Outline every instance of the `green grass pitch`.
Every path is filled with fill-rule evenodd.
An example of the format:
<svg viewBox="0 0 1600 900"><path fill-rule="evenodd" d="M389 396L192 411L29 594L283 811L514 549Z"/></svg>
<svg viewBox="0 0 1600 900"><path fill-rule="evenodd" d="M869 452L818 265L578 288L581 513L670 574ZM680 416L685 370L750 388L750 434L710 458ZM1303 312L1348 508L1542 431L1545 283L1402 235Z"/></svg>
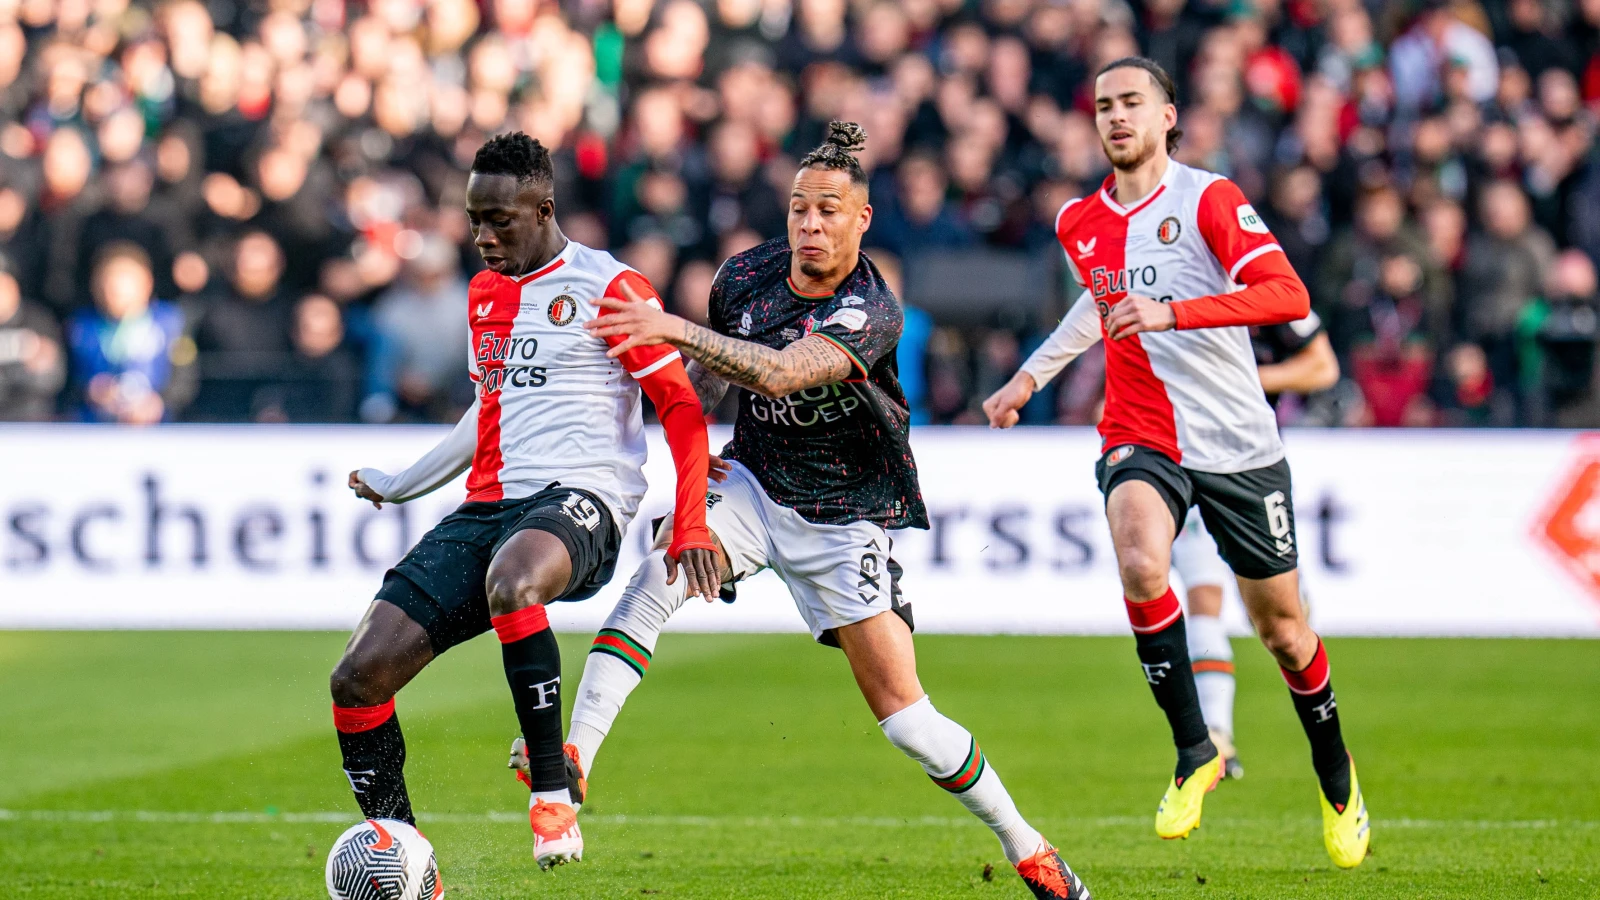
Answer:
<svg viewBox="0 0 1600 900"><path fill-rule="evenodd" d="M1207 803L1204 825L1189 841L1160 842L1150 822L1173 761L1164 724L1139 673L1130 639L924 636L918 640L923 681L938 707L974 731L1021 806L1086 879L1096 897L1600 898L1600 667L1595 643L1575 641L1330 640L1346 737L1356 756L1375 825L1372 857L1355 872L1334 871L1323 850L1309 757L1282 682L1260 646L1240 639L1238 719L1246 779L1224 783ZM448 897L1026 898L990 834L885 741L856 693L841 655L799 636L665 635L652 670L602 751L585 812L586 859L548 874L532 865L523 791L502 766L515 726L494 640L485 637L442 658L398 702L410 749L408 776L421 825L438 849ZM10 898L319 898L325 850L359 816L340 772L325 683L345 636L323 633L0 633L0 880ZM576 688L588 639L564 637L565 683Z"/></svg>

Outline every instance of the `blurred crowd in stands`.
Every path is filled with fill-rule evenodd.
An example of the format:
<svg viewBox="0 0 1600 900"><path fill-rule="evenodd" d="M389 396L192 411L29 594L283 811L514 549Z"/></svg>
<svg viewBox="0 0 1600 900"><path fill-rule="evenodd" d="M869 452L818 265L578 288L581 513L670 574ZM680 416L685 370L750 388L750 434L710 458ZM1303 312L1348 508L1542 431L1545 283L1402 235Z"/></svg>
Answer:
<svg viewBox="0 0 1600 900"><path fill-rule="evenodd" d="M344 422L450 421L472 400L466 372L466 281L479 266L461 209L466 167L485 136L520 128L557 151L559 220L569 237L613 252L648 276L681 314L700 318L719 262L783 229L793 161L820 141L830 118L863 123L876 217L866 244L897 282L928 255L963 250L1058 259L1052 224L1064 200L1095 190L1108 172L1092 123L1091 74L1107 60L1141 52L1177 76L1185 162L1232 176L1257 205L1307 283L1343 367L1338 387L1281 405L1286 424L1600 426L1595 357L1600 321L1595 261L1600 258L1600 0L643 0L0 0L0 420ZM1042 285L1038 311L977 326L944 321L909 292L900 364L919 423L978 423L978 404L1047 332L1076 290ZM1088 354L1027 409L1027 422L1092 423L1100 405L1100 357Z"/></svg>

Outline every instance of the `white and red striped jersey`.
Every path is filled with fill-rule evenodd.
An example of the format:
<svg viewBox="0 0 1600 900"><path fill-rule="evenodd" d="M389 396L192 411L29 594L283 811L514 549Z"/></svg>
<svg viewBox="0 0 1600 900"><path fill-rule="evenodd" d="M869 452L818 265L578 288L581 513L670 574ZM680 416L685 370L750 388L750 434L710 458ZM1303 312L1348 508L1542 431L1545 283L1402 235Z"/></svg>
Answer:
<svg viewBox="0 0 1600 900"><path fill-rule="evenodd" d="M582 325L603 313L594 300L602 295L621 298L620 285L626 283L643 298L659 306L659 296L644 277L606 253L571 241L555 259L536 271L515 278L484 270L472 279L469 290L470 372L478 393L477 441L467 485L469 502L523 498L539 492L553 482L594 492L610 505L619 528L625 528L635 514L647 486L642 469L646 457L639 380L670 366L682 369L678 351L670 345L639 346L617 359L607 358L608 341L590 334ZM700 417L697 400L692 413Z"/></svg>
<svg viewBox="0 0 1600 900"><path fill-rule="evenodd" d="M1137 444L1162 452L1186 468L1213 473L1240 472L1273 464L1284 456L1275 418L1261 388L1247 326L1284 323L1306 317L1310 297L1268 229L1235 184L1221 176L1170 161L1157 189L1133 207L1124 207L1114 199L1114 177L1092 196L1067 202L1057 218L1056 233L1074 273L1098 315L1101 336L1109 309L1131 292L1172 304L1177 328L1106 341L1106 402L1100 429L1105 445ZM1041 386L1060 368L1047 358L1057 351L1046 346L1023 366ZM1071 314L1058 331L1083 327Z"/></svg>

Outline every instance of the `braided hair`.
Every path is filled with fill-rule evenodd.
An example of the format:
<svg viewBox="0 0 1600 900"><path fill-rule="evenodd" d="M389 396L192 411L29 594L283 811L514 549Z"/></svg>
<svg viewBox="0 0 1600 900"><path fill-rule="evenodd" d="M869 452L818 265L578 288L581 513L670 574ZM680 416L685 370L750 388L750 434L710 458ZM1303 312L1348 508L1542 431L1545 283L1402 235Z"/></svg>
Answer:
<svg viewBox="0 0 1600 900"><path fill-rule="evenodd" d="M816 168L843 171L849 173L852 183L864 186L868 183L867 176L855 154L862 149L868 136L863 127L853 122L833 121L828 124L828 134L824 142L801 159L800 168Z"/></svg>
<svg viewBox="0 0 1600 900"><path fill-rule="evenodd" d="M471 171L487 175L510 175L515 177L519 183L530 181L553 182L554 174L550 153L541 143L522 132L518 131L492 137L479 148L475 156Z"/></svg>

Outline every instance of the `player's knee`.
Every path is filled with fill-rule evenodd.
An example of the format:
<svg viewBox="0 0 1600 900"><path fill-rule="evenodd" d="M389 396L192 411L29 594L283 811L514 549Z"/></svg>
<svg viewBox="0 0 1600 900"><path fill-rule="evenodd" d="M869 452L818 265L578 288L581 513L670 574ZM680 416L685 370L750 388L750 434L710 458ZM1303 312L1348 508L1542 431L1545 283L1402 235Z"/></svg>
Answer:
<svg viewBox="0 0 1600 900"><path fill-rule="evenodd" d="M1302 644L1306 643L1309 635L1309 626L1302 620L1294 617L1280 616L1262 618L1255 623L1259 637L1266 649L1281 662L1290 661L1291 666Z"/></svg>
<svg viewBox="0 0 1600 900"><path fill-rule="evenodd" d="M562 588L554 585L550 573L536 569L531 571L522 566L503 564L497 559L490 567L485 579L485 586L490 616L502 616L534 605L550 603Z"/></svg>
<svg viewBox="0 0 1600 900"><path fill-rule="evenodd" d="M1119 554L1119 572L1126 595L1137 602L1157 598L1166 592L1168 585L1168 569L1166 561L1137 549L1131 549Z"/></svg>
<svg viewBox="0 0 1600 900"><path fill-rule="evenodd" d="M535 579L522 574L514 575L499 573L492 570L486 580L486 590L490 615L499 616L512 613L530 606L549 602L554 597Z"/></svg>
<svg viewBox="0 0 1600 900"><path fill-rule="evenodd" d="M379 705L392 698L394 692L386 686L381 679L374 677L376 666L364 665L347 653L336 665L330 676L330 694L335 705L342 707L359 707Z"/></svg>

